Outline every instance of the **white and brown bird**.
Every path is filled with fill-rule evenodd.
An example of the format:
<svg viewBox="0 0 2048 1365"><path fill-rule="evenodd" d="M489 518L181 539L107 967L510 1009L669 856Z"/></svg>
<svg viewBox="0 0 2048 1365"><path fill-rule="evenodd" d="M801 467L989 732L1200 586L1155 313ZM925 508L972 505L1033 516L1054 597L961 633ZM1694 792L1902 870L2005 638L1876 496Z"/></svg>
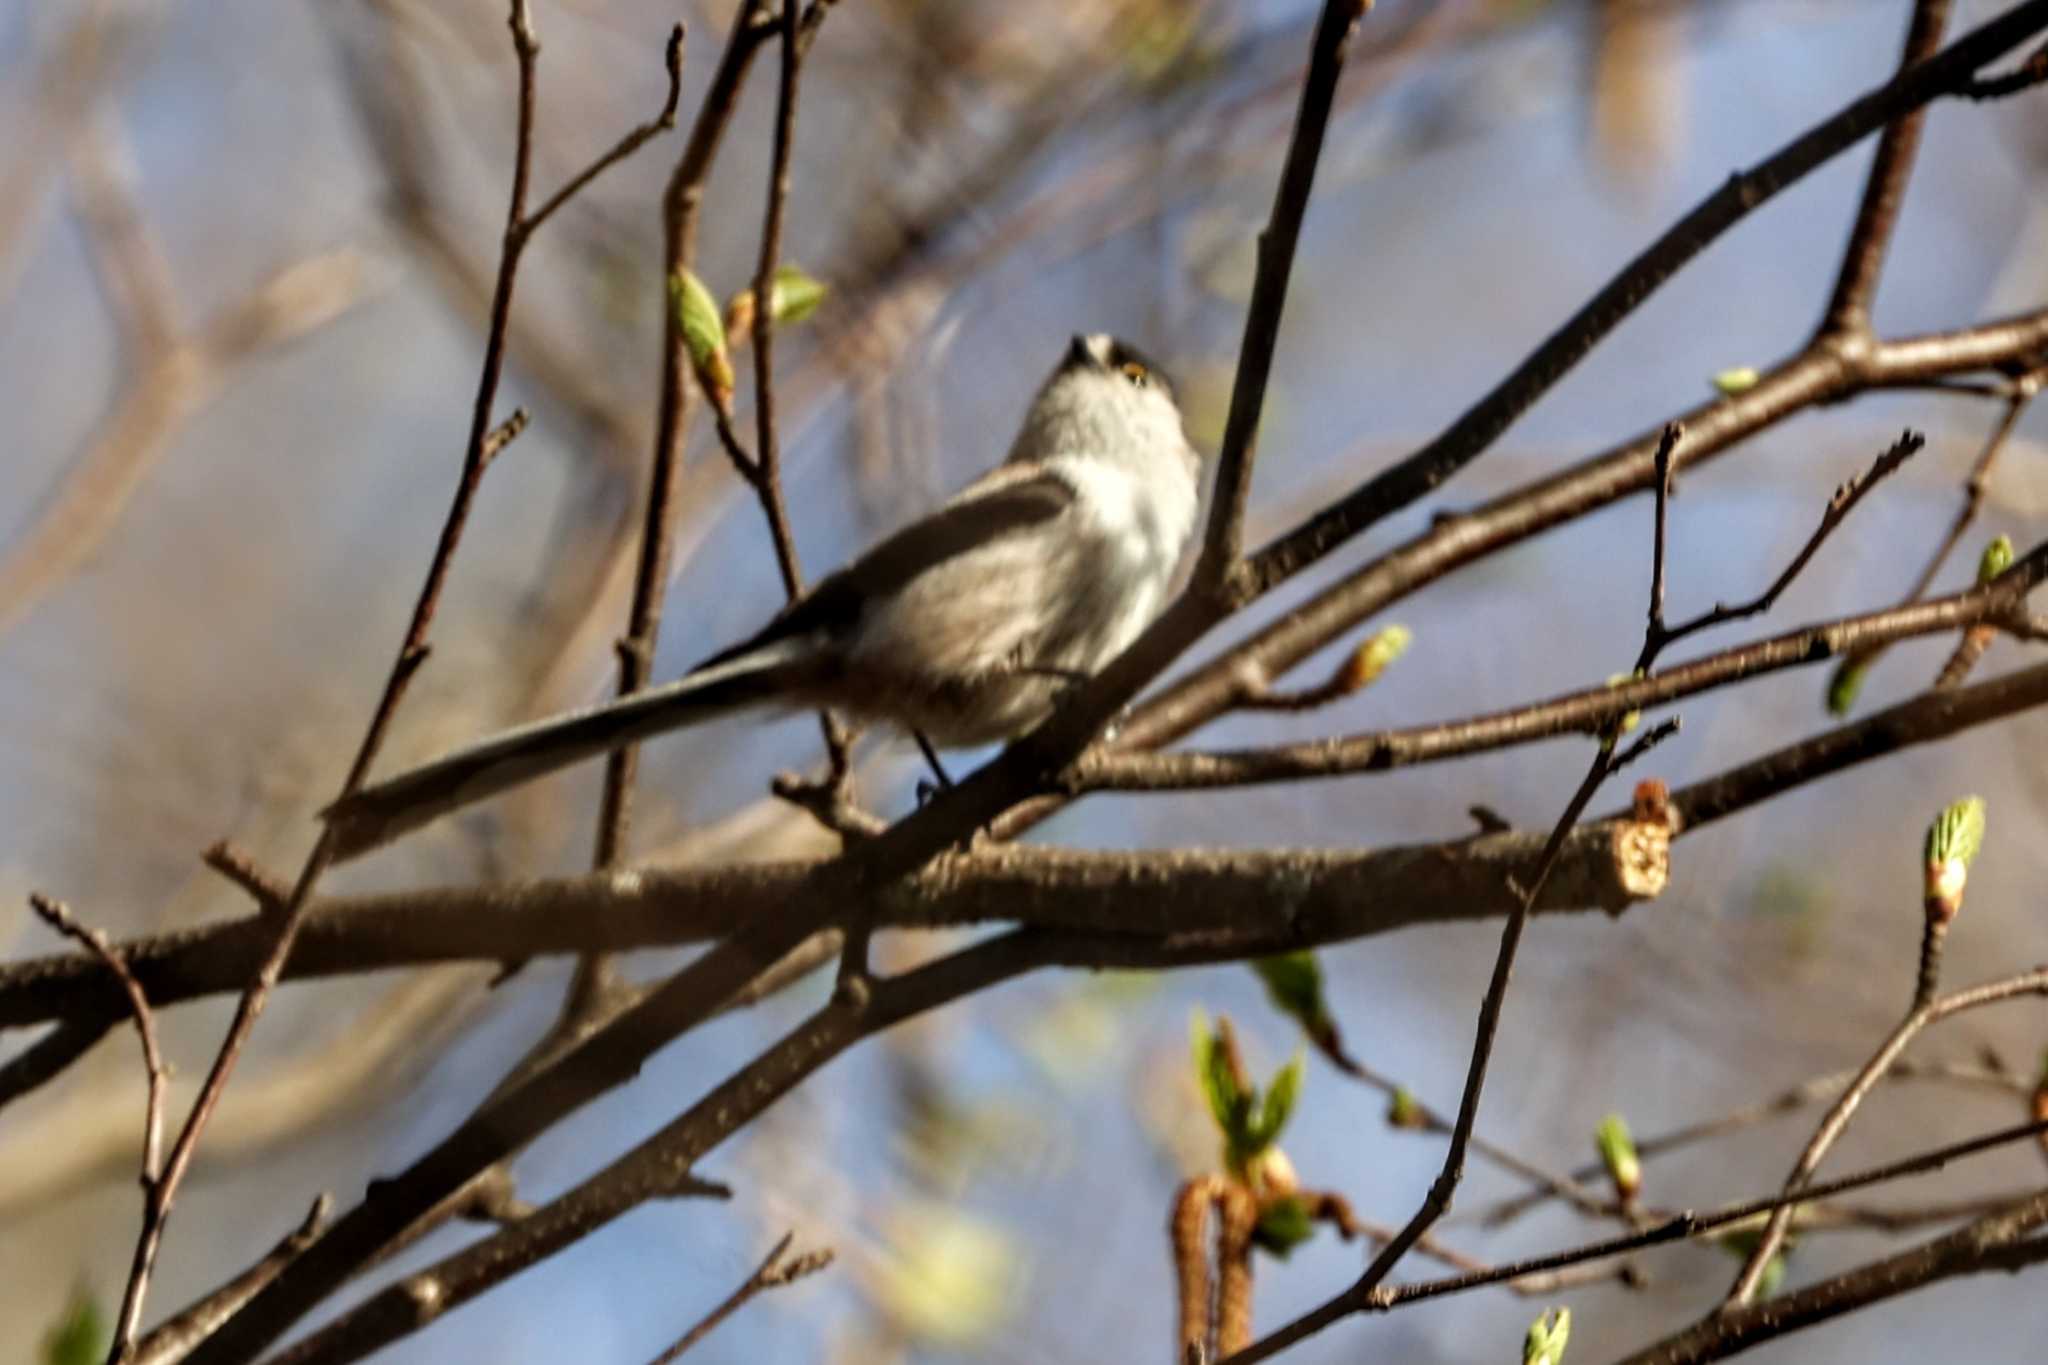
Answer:
<svg viewBox="0 0 2048 1365"><path fill-rule="evenodd" d="M817 584L753 635L663 686L506 732L354 793L325 811L343 858L381 845L442 815L593 756L739 710L832 708L860 720L890 723L941 747L968 747L1020 736L1047 716L1065 687L1099 669L1124 649L1160 613L1196 523L1202 473L1167 378L1137 350L1111 336L1076 336L1028 410L1005 460L931 513L896 532Z"/></svg>

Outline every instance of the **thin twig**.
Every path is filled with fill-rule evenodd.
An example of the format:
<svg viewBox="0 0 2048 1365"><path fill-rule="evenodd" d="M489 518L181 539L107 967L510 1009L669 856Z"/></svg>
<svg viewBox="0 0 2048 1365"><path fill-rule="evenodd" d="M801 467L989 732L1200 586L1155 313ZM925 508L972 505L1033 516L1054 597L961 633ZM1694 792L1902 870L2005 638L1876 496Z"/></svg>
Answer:
<svg viewBox="0 0 2048 1365"><path fill-rule="evenodd" d="M1948 1163L2030 1138L2048 1130L2048 1120L2009 1127L1794 1192L1783 1192L1722 1207L1705 1213L1683 1212L1629 1234L1442 1279L1381 1286L1368 1296L1354 1297L1348 1290L1300 1320L1219 1365L1247 1365L1270 1356L1284 1334L1295 1341L1356 1312L1379 1312L1584 1264L1672 1242L1697 1239L1800 1204L1945 1168Z"/></svg>
<svg viewBox="0 0 2048 1365"><path fill-rule="evenodd" d="M793 602L803 593L803 573L784 494L773 369L775 276L779 265L791 180L795 122L803 56L826 10L822 3L813 3L812 12L800 19L796 0L782 0L780 64L774 136L760 250L752 286L751 342L754 355L756 451L751 463L730 432L730 421L722 411L717 414L721 437L735 463L753 486L764 516L787 599ZM853 804L845 792L850 771L849 740L846 730L829 711L820 711L818 721L827 756L826 806ZM848 963L865 960L865 940L851 934L847 938ZM835 828L853 828L852 822Z"/></svg>
<svg viewBox="0 0 2048 1365"><path fill-rule="evenodd" d="M1963 501L1939 544L1924 565L1917 579L1900 601L1901 605L1923 600L1940 571L1981 511L1993 465L2039 386L2043 375L2039 369L2012 383L2000 417L1986 439L1963 485ZM1886 647L1879 646L1853 651L1837 666L1829 695L1846 695L1852 698L1861 678L1885 651Z"/></svg>
<svg viewBox="0 0 2048 1365"><path fill-rule="evenodd" d="M223 839L217 841L202 854L202 861L252 898L260 909L268 913L280 912L290 899L291 886L265 872L248 851L230 840Z"/></svg>
<svg viewBox="0 0 2048 1365"><path fill-rule="evenodd" d="M689 358L676 308L663 308L661 389L645 510L626 630L617 643L619 670L617 696L627 695L645 686L651 671L673 556L678 472L692 407ZM725 49L661 201L664 280L680 279L694 262L703 188L737 104L739 92L759 46L772 32L755 0L743 0ZM637 772L638 746L613 751L606 763L594 862L600 869L615 866L624 855L629 834L632 791Z"/></svg>
<svg viewBox="0 0 2048 1365"><path fill-rule="evenodd" d="M617 144L574 176L519 224L519 231L527 235L533 233L556 211L610 167L627 158L653 137L674 128L680 94L686 26L678 21L672 28L665 48L664 59L669 82L663 105L655 117L624 135Z"/></svg>
<svg viewBox="0 0 2048 1365"><path fill-rule="evenodd" d="M1594 1217L1608 1217L1619 1211L1619 1206L1582 1183L1591 1176L1553 1173L1474 1132L1468 1141L1471 1150L1507 1172L1519 1176L1547 1194L1564 1200L1581 1212ZM1415 1097L1410 1089L1352 1058L1335 1038L1312 1039L1325 1056L1344 1073L1390 1097L1404 1096L1407 1119L1401 1126L1438 1134L1450 1134L1453 1125L1435 1109Z"/></svg>
<svg viewBox="0 0 2048 1365"><path fill-rule="evenodd" d="M62 902L34 891L28 896L33 909L57 932L76 941L101 960L123 989L140 1041L146 1070L147 1088L140 1180L144 1195L143 1235L138 1241L106 1363L116 1365L128 1355L134 1343L153 1262L153 1253L160 1227L169 1210L169 1192L164 1188L161 1151L168 1069L161 1052L153 1012L143 988L103 932L80 922Z"/></svg>
<svg viewBox="0 0 2048 1365"><path fill-rule="evenodd" d="M1621 1365L1680 1365L1722 1358L1752 1345L1954 1276L1996 1270L2015 1272L2048 1259L2048 1238L2030 1235L2048 1221L2048 1191L2043 1191L2007 1210L1899 1254L1760 1304L1703 1320L1685 1332L1628 1357Z"/></svg>
<svg viewBox="0 0 2048 1365"><path fill-rule="evenodd" d="M529 422L529 415L525 407L516 407L510 416L487 434L482 451L482 457L486 467L493 460L525 430Z"/></svg>
<svg viewBox="0 0 2048 1365"><path fill-rule="evenodd" d="M1637 664L1638 671L1648 668L1662 649L1693 634L1725 623L1767 613L1864 496L1925 445L1925 437L1908 430L1863 473L1836 488L1816 529L1775 580L1758 597L1739 605L1718 604L1712 609L1673 628L1664 625L1662 574L1667 492L1658 499L1657 563L1660 575L1654 587L1650 629ZM1661 453L1668 470L1669 454Z"/></svg>
<svg viewBox="0 0 2048 1365"><path fill-rule="evenodd" d="M1973 80L1965 86L1962 92L1966 97L1975 100L2001 99L2027 90L2048 80L2048 44L2035 49L2016 69L2003 75Z"/></svg>
<svg viewBox="0 0 2048 1365"><path fill-rule="evenodd" d="M343 797L357 789L368 774L406 690L428 653L427 637L460 539L491 454L492 413L503 367L510 304L523 247L530 238L525 212L532 153L537 45L526 0L511 0L508 20L518 65L517 132L505 232L485 349L463 462L453 500L406 632L377 705L341 788ZM178 1189L247 1042L289 958L317 882L333 857L333 837L324 831L308 857L275 924L275 936L256 975L244 991L228 1031L166 1161L156 1188L162 1214L145 1224L138 1238L135 1273L145 1283Z"/></svg>
<svg viewBox="0 0 2048 1365"><path fill-rule="evenodd" d="M1475 1121L1519 943L1535 903L1558 861L1568 835L1598 789L1615 768L1662 736L1655 731L1619 760L1605 745L1594 755L1587 772L1554 825L1528 884L1508 883L1517 901L1504 926L1493 971L1481 1003L1463 1093L1442 1165L1420 1207L1338 1299L1302 1317L1230 1357L1231 1365L1248 1365L1273 1356L1352 1310L1332 1305L1367 1301L1411 1248L1448 1212L1456 1189L1463 1177L1465 1152Z"/></svg>
<svg viewBox="0 0 2048 1365"><path fill-rule="evenodd" d="M281 1240L255 1264L186 1309L161 1323L136 1344L124 1365L175 1365L273 1278L315 1239L332 1209L332 1196L324 1193L317 1197L299 1226Z"/></svg>
<svg viewBox="0 0 2048 1365"><path fill-rule="evenodd" d="M1522 1297L1545 1297L1570 1289L1598 1283L1617 1282L1629 1288L1641 1288L1646 1282L1641 1271L1630 1262L1623 1261L1613 1265L1588 1264L1500 1279L1500 1283ZM1413 1251L1467 1274L1492 1275L1495 1268L1488 1263L1447 1246L1433 1235L1426 1234L1415 1241ZM1398 1235L1398 1229L1354 1217L1352 1222L1356 1230L1375 1243L1384 1245Z"/></svg>
<svg viewBox="0 0 2048 1365"><path fill-rule="evenodd" d="M1659 439L1654 456L1654 522L1652 578L1646 641L1660 641L1669 638L1665 623L1669 505L1673 490L1673 456L1684 431L1681 423L1673 422L1666 425ZM1650 659L1639 659L1637 672L1647 669ZM1652 652L1646 642L1645 654Z"/></svg>
<svg viewBox="0 0 2048 1365"><path fill-rule="evenodd" d="M2026 995L2048 995L2048 967L1958 992L1915 1008L1888 1037L1829 1110L1804 1148L1784 1184L1787 1194L1802 1188L1845 1128L1864 1099L1906 1047L1922 1030L1955 1014ZM1789 1214L1782 1209L1770 1219L1725 1298L1722 1312L1745 1305L1755 1296L1765 1268L1781 1247L1789 1225Z"/></svg>
<svg viewBox="0 0 2048 1365"><path fill-rule="evenodd" d="M784 1263L783 1258L794 1238L794 1232L785 1233L749 1278L670 1347L654 1358L650 1365L669 1365L694 1347L730 1315L762 1292L787 1285L825 1268L831 1264L834 1254L829 1248L803 1253Z"/></svg>
<svg viewBox="0 0 2048 1365"><path fill-rule="evenodd" d="M1206 592L1221 592L1228 577L1239 571L1244 519L1249 500L1255 441L1276 344L1282 308L1340 74L1356 27L1372 6L1372 0L1326 0L1318 20L1296 120L1276 191L1271 219L1258 238L1258 259L1221 446L1210 519L1195 572L1195 582Z"/></svg>
<svg viewBox="0 0 2048 1365"><path fill-rule="evenodd" d="M1463 1177L1465 1148L1471 1136L1518 946L1538 897L1556 867L1568 835L1599 788L1621 763L1642 751L1639 746L1620 759L1605 751L1598 753L1552 829L1532 876L1526 885L1509 884L1518 901L1505 923L1493 973L1481 1002L1473 1050L1457 1117L1454 1121L1445 1159L1422 1207L1353 1286L1358 1293L1368 1292L1388 1276L1410 1244L1449 1209L1454 1190ZM1644 735L1641 746L1653 744L1670 730Z"/></svg>
<svg viewBox="0 0 2048 1365"><path fill-rule="evenodd" d="M1668 704L1734 682L1843 655L1861 645L1938 634L1989 622L2017 632L2026 628L2025 592L2048 573L2048 540L2015 562L2020 574L1945 597L1811 625L1709 655L1638 678L1590 687L1545 701L1452 721L1393 730L1373 731L1251 749L1154 752L1103 746L1088 751L1057 779L1063 795L1100 791L1164 791L1227 787L1382 771L1496 750L1536 740L1580 733L1602 734L1629 713Z"/></svg>
<svg viewBox="0 0 2048 1365"><path fill-rule="evenodd" d="M1839 1095L1855 1079L1855 1071L1843 1071L1811 1079L1766 1098L1716 1117L1636 1140L1637 1156L1644 1161L1709 1140L1726 1136ZM1960 1064L1901 1060L1886 1074L1886 1081L1929 1080L1992 1088L2018 1096L2026 1089L2008 1074ZM1492 1228L1507 1224L1555 1196L1552 1190L1537 1188L1466 1215L1473 1221ZM1603 1174L1603 1164L1595 1159L1567 1173L1572 1181L1589 1181Z"/></svg>

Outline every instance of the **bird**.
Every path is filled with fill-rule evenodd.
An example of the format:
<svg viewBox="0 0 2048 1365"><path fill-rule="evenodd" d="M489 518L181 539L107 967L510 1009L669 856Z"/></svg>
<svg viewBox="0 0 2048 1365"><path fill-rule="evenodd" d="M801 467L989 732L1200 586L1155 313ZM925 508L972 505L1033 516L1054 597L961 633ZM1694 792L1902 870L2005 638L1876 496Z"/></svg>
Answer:
<svg viewBox="0 0 2048 1365"><path fill-rule="evenodd" d="M791 602L760 630L664 685L515 728L345 795L322 813L336 860L368 852L457 809L627 744L741 711L832 709L862 723L882 723L912 733L926 749L972 747L1016 738L1049 716L1066 688L1096 672L1126 648L1163 610L1193 535L1201 498L1202 460L1188 437L1173 385L1161 368L1128 342L1096 332L1074 336L1039 388L1003 461L926 515L894 532Z"/></svg>

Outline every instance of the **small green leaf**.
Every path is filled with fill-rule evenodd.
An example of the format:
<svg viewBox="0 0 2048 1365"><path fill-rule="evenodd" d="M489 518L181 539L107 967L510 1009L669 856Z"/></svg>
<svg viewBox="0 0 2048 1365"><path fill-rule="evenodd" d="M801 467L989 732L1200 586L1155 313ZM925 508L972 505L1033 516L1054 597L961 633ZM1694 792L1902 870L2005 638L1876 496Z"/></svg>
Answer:
<svg viewBox="0 0 2048 1365"><path fill-rule="evenodd" d="M2010 568L2015 557L2015 549L2009 536L2001 535L1992 540L1980 556L1977 579L1979 584L1988 583Z"/></svg>
<svg viewBox="0 0 2048 1365"><path fill-rule="evenodd" d="M41 1365L97 1365L105 1357L110 1341L109 1330L96 1299L89 1290L81 1285L74 1293L62 1316L44 1334L41 1349Z"/></svg>
<svg viewBox="0 0 2048 1365"><path fill-rule="evenodd" d="M1839 664L1832 674L1826 694L1826 707L1830 715L1845 716L1853 707L1867 675L1870 662L1852 657Z"/></svg>
<svg viewBox="0 0 2048 1365"><path fill-rule="evenodd" d="M1640 1190L1642 1176L1639 1156L1625 1120L1617 1113L1610 1113L1599 1123L1595 1136L1597 1149L1617 1192L1624 1201L1632 1200Z"/></svg>
<svg viewBox="0 0 2048 1365"><path fill-rule="evenodd" d="M1229 1148L1235 1151L1243 1146L1252 1099L1240 1090L1220 1040L1203 1012L1196 1010L1191 1021L1191 1044L1195 1073L1211 1112Z"/></svg>
<svg viewBox="0 0 2048 1365"><path fill-rule="evenodd" d="M1981 797L1971 796L1952 803L1938 815L1928 828L1925 845L1926 862L1930 865L1958 860L1968 867L1980 850L1985 831L1985 805Z"/></svg>
<svg viewBox="0 0 2048 1365"><path fill-rule="evenodd" d="M1787 1255L1783 1249L1772 1255L1765 1265L1758 1278L1756 1294L1757 1299L1768 1299L1775 1296L1783 1282L1787 1266Z"/></svg>
<svg viewBox="0 0 2048 1365"><path fill-rule="evenodd" d="M1412 1092L1403 1086L1397 1086L1391 1095L1386 1116L1388 1124L1396 1128L1414 1130L1427 1126L1421 1105Z"/></svg>
<svg viewBox="0 0 2048 1365"><path fill-rule="evenodd" d="M1754 388L1761 378L1759 371L1752 367L1728 367L1712 376L1713 387L1725 396L1735 396Z"/></svg>
<svg viewBox="0 0 2048 1365"><path fill-rule="evenodd" d="M1532 1322L1525 1337L1523 1352L1524 1365L1560 1365L1569 1337L1571 1322L1570 1309L1562 1308L1548 1310Z"/></svg>
<svg viewBox="0 0 2048 1365"><path fill-rule="evenodd" d="M1385 669L1405 653L1413 641L1412 632L1403 625L1391 624L1379 630L1354 650L1340 672L1340 687L1347 693L1361 690L1375 681Z"/></svg>
<svg viewBox="0 0 2048 1365"><path fill-rule="evenodd" d="M1299 1052L1277 1073L1267 1087L1257 1120L1250 1126L1248 1155L1256 1155L1274 1143L1287 1123L1298 1099L1305 1071L1304 1058Z"/></svg>
<svg viewBox="0 0 2048 1365"><path fill-rule="evenodd" d="M1961 910L1969 867L1981 848L1985 830L1985 808L1982 799L1974 796L1952 803L1929 825L1925 841L1923 904L1929 919L1947 925Z"/></svg>
<svg viewBox="0 0 2048 1365"><path fill-rule="evenodd" d="M829 286L807 274L799 265L786 263L777 267L773 275L771 289L772 315L777 324L795 324L806 320L817 310L829 292Z"/></svg>
<svg viewBox="0 0 2048 1365"><path fill-rule="evenodd" d="M1294 1019L1312 1036L1317 1035L1329 1018L1323 994L1323 981L1318 960L1312 951L1303 950L1256 960L1251 966L1263 981L1275 1006Z"/></svg>
<svg viewBox="0 0 2048 1365"><path fill-rule="evenodd" d="M1625 713L1620 719L1616 728L1613 732L1616 736L1630 732L1638 726L1642 714L1640 708ZM1606 681L1606 685L1611 688L1625 685L1637 680L1641 676L1639 672L1628 672L1611 675Z"/></svg>
<svg viewBox="0 0 2048 1365"><path fill-rule="evenodd" d="M1313 1237L1314 1222L1304 1201L1297 1197L1289 1196L1269 1202L1261 1211L1254 1235L1255 1242L1262 1248L1283 1259L1295 1248Z"/></svg>
<svg viewBox="0 0 2048 1365"><path fill-rule="evenodd" d="M734 385L734 376L728 355L724 324L717 304L700 278L692 271L684 270L669 278L670 300L694 368L705 387L721 405L730 399Z"/></svg>

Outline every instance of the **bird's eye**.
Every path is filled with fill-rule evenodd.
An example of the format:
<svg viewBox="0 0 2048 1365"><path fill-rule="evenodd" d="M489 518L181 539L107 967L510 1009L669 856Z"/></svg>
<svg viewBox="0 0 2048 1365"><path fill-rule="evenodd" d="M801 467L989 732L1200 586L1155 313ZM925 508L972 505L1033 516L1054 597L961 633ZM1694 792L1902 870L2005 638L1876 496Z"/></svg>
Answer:
<svg viewBox="0 0 2048 1365"><path fill-rule="evenodd" d="M1135 386L1142 388L1147 386L1150 381L1150 374L1144 365L1134 361L1127 361L1120 368L1120 373Z"/></svg>

